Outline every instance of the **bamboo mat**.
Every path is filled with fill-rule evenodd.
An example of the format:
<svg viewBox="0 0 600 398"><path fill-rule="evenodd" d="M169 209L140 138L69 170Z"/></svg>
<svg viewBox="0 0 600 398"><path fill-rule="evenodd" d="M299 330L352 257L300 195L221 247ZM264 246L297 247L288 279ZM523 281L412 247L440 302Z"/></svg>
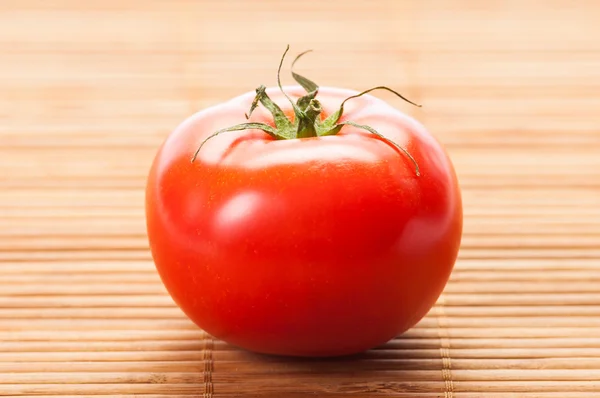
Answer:
<svg viewBox="0 0 600 398"><path fill-rule="evenodd" d="M4 0L0 10L0 395L195 397L363 397L545 398L600 397L600 23L600 4L592 1L342 1L330 2L143 0L76 1ZM317 51L302 61L301 70L322 85L362 89L381 84L392 86L425 106L418 110L384 94L380 96L419 119L445 144L455 164L463 189L465 212L464 240L454 274L439 302L419 325L386 345L352 360L296 361L261 357L230 347L198 330L173 304L158 279L147 247L143 209L144 179L157 146L174 126L193 112L264 84L273 85L278 58L288 42L295 53L311 47Z"/></svg>

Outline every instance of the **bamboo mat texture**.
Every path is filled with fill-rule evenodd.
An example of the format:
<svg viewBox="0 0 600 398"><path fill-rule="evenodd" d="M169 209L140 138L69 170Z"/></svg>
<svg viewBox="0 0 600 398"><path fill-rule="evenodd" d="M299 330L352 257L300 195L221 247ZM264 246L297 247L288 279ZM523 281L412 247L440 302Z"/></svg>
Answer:
<svg viewBox="0 0 600 398"><path fill-rule="evenodd" d="M583 398L600 396L600 2L590 1L362 1L122 0L82 1L2 0L0 12L0 396L207 397L306 397ZM445 145L455 165L463 191L465 217L463 242L455 271L440 300L422 323L387 344L351 360L295 360L260 357L231 347L203 333L187 319L166 294L151 260L145 233L144 182L155 151L169 132L188 115L264 84L274 86L279 58L289 42L293 53L313 48L298 70L323 85L361 89L388 84L424 106L417 109L383 92L377 95L420 120ZM293 83L286 73L283 84Z"/></svg>

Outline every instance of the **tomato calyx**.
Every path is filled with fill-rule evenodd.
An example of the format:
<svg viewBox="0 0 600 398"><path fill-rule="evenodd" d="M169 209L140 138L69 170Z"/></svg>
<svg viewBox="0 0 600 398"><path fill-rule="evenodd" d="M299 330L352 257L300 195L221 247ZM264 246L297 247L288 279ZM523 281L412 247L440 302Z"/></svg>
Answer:
<svg viewBox="0 0 600 398"><path fill-rule="evenodd" d="M365 130L381 139L388 144L395 147L411 160L415 167L415 176L420 176L419 165L407 149L384 136L371 127L350 121L340 121L344 111L344 105L348 101L376 90L384 90L392 93L407 102L418 107L422 106L411 101L392 89L385 86L379 86L371 88L349 97L342 101L339 109L321 121L320 116L322 110L320 102L316 98L320 87L311 80L294 72L294 66L301 57L312 50L305 51L296 56L291 66L291 74L295 81L308 93L294 102L283 89L280 78L281 70L285 57L289 49L288 45L280 61L277 73L277 83L280 90L290 103L296 117L293 122L289 119L278 105L267 95L265 86L261 85L255 90L256 94L248 112L245 116L247 120L260 103L272 114L275 127L264 123L253 122L243 123L218 130L203 140L192 157L191 162L195 161L199 152L205 143L216 136L226 132L254 129L261 130L278 140L300 139L336 135L345 126L351 126Z"/></svg>

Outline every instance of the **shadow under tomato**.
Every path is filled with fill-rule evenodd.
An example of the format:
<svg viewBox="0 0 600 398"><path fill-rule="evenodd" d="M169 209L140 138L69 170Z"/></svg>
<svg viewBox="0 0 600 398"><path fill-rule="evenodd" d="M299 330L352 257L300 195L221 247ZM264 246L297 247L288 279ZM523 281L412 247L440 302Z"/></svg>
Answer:
<svg viewBox="0 0 600 398"><path fill-rule="evenodd" d="M345 373L352 374L376 371L438 370L442 369L442 361L439 353L440 341L436 338L428 338L417 330L411 331L384 344L364 352L351 355L331 357L295 357L264 354L251 352L235 347L230 347L240 355L240 361L251 363L258 369L262 368L274 370L277 366L283 368L287 371L299 374L312 373L327 375Z"/></svg>
<svg viewBox="0 0 600 398"><path fill-rule="evenodd" d="M348 395L360 397L373 396L397 396L408 397L418 393L419 397L430 397L435 398L443 396L444 384L442 377L442 361L440 357L439 339L429 338L418 331L412 331L381 346L358 354L340 357L316 358L292 357L278 356L254 353L230 346L222 347L231 353L230 360L221 361L215 356L212 378L214 390L242 397L247 396L274 397L329 396L336 397Z"/></svg>

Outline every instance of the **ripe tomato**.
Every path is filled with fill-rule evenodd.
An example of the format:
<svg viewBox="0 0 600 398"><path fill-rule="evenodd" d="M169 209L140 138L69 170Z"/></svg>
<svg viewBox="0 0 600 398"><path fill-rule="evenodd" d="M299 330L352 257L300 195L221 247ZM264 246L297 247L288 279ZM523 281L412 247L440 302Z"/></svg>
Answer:
<svg viewBox="0 0 600 398"><path fill-rule="evenodd" d="M435 138L418 122L374 96L338 88L320 88L304 77L294 74L300 85L284 88L291 101L276 87L258 90L196 113L177 127L160 147L148 176L146 196L147 229L152 255L161 278L171 296L189 318L214 337L255 352L299 356L333 356L357 353L384 343L412 327L430 310L446 285L456 259L462 236L462 203L458 182L448 155ZM243 126L214 135L217 131L239 123ZM357 96L346 102L342 113L339 105L350 96ZM248 121L243 116L251 106L253 111Z"/></svg>

